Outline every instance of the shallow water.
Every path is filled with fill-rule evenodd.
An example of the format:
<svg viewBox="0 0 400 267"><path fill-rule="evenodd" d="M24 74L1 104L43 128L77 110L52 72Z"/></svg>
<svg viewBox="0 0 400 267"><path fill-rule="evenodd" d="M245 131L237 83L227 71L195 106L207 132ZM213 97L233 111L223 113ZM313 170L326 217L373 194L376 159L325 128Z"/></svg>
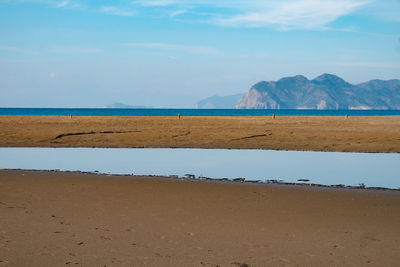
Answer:
<svg viewBox="0 0 400 267"><path fill-rule="evenodd" d="M197 177L226 178L232 179L240 177L249 180L282 180L286 182L298 182L298 179L309 179L311 183L330 185L342 184L352 186L363 184L368 187L400 188L400 154L392 154L382 153L378 154L360 153L321 152L254 150L200 149L140 149L92 148L0 148L0 168L50 170L54 169L76 171L84 171L117 174L152 175L177 175L181 177L187 174L193 174Z"/></svg>

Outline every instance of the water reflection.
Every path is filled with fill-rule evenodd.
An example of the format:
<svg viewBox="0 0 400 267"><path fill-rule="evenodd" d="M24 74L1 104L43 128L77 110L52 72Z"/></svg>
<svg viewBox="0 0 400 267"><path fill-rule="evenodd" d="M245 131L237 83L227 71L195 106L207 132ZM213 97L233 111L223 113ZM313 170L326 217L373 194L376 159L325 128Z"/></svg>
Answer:
<svg viewBox="0 0 400 267"><path fill-rule="evenodd" d="M0 148L0 168L38 169L42 170L51 169L88 171L98 171L104 173L146 175L174 175L183 176L187 174L216 178L246 178L246 180L282 180L288 182L296 182L300 179L306 182L329 185L336 184L353 185L364 184L369 187L400 188L400 177L399 172L400 154L385 154L321 152L254 150L198 149L115 149L93 148Z"/></svg>

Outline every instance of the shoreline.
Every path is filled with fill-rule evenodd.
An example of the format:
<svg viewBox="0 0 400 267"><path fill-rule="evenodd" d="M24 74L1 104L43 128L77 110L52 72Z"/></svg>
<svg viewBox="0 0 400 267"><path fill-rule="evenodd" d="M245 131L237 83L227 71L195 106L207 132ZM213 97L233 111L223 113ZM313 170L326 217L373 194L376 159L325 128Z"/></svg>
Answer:
<svg viewBox="0 0 400 267"><path fill-rule="evenodd" d="M42 169L22 169L18 168L16 169L0 168L0 171L21 172L30 172L34 174L43 174L66 175L70 174L83 175L89 175L103 178L112 177L117 177L129 179L141 178L162 179L171 180L201 182L208 182L228 184L236 184L262 186L284 186L298 188L309 188L333 190L345 190L372 191L370 192L379 191L400 192L400 188L374 187L369 187L364 185L352 186L353 185L335 184L329 185L313 183L308 183L298 180L298 182L286 182L283 180L278 180L274 179L262 181L263 180L248 180L245 178L235 178L231 179L227 178L203 177L204 176L195 177L191 177L192 174L188 174L184 176L172 175L167 176L146 174L142 175L128 174L122 174L104 173L96 171L91 172L89 171L70 170L48 169L50 170Z"/></svg>
<svg viewBox="0 0 400 267"><path fill-rule="evenodd" d="M173 117L111 117L105 117L77 116L72 118L64 116L0 116L0 147L87 147L110 148L184 148L247 149L302 151L379 153L400 153L400 117L396 116L380 117L353 117L346 119L340 117L322 116L301 116L295 117L285 116L274 119L267 117L184 117L180 119Z"/></svg>
<svg viewBox="0 0 400 267"><path fill-rule="evenodd" d="M259 186L254 184L141 177L126 178L121 176L84 174L0 170L0 266L154 266L365 266L395 266L400 260L398 249L400 214L400 195L397 191L357 190L274 185Z"/></svg>
<svg viewBox="0 0 400 267"><path fill-rule="evenodd" d="M58 148L69 149L67 148L76 149L167 149L165 150L172 149L188 149L211 150L250 150L273 151L280 152L278 151L291 152L303 152L332 153L344 153L365 154L399 154L400 152L387 152L365 151L338 151L316 150L304 150L282 149L256 148L241 148L229 147L225 148L211 147L175 147L177 146L171 147L152 147L154 146L148 147L143 146L131 147L107 146L0 146L0 148L19 148L23 149L24 148L46 148L44 149Z"/></svg>

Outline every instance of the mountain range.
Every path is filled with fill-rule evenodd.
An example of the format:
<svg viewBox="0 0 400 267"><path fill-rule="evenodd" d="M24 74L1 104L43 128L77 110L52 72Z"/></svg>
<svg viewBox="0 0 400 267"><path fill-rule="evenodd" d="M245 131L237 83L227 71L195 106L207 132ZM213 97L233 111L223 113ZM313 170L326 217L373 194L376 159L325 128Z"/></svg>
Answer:
<svg viewBox="0 0 400 267"><path fill-rule="evenodd" d="M240 98L236 104L229 107L225 106L223 108L250 109L340 109L344 110L351 109L400 109L400 80L396 79L392 80L372 80L364 83L356 84L351 84L336 75L330 74L323 74L311 80L301 75L283 78L277 81L261 81L252 86L248 92ZM208 105L212 106L214 98L208 98ZM222 97L218 97L218 102L224 102ZM232 100L234 96L227 96L226 98Z"/></svg>
<svg viewBox="0 0 400 267"><path fill-rule="evenodd" d="M118 102L110 104L109 104L104 107L109 108L126 109L133 109L146 108L150 108L152 107L142 106L130 105Z"/></svg>
<svg viewBox="0 0 400 267"><path fill-rule="evenodd" d="M222 96L212 96L199 101L196 105L196 108L209 109L230 109L234 108L234 107L243 96L243 94L234 94L236 95Z"/></svg>

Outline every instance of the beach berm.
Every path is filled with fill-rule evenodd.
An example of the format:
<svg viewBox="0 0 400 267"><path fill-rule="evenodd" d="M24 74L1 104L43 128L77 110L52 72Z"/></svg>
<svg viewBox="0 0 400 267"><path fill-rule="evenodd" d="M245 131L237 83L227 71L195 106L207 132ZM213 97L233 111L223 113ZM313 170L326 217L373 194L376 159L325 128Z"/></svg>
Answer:
<svg viewBox="0 0 400 267"><path fill-rule="evenodd" d="M87 116L25 116L0 116L0 146L5 147L121 147L136 148L140 147L151 148L224 148L249 149L301 150L356 152L385 152L400 153L400 117L348 117L304 116L293 117L287 116L276 116L275 120L271 116L259 117L189 117L181 116L181 118L167 116L163 117L144 116L120 117L99 116L93 117Z"/></svg>

